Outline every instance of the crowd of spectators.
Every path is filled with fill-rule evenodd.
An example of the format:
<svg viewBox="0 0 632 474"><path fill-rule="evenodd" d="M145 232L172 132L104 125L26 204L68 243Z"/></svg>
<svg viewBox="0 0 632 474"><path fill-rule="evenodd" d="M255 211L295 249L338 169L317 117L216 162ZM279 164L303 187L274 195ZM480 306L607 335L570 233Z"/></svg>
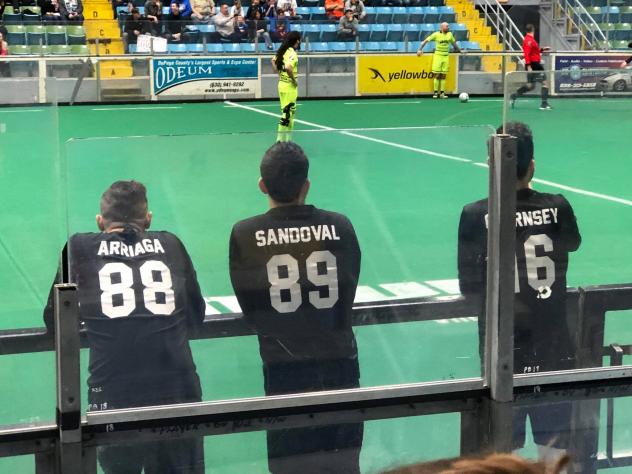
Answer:
<svg viewBox="0 0 632 474"><path fill-rule="evenodd" d="M29 15L40 15L43 23L50 24L72 24L70 25L82 24L84 20L82 0L41 0L33 1L29 0L25 1L17 0L0 0L0 19L4 13L7 6L12 7L14 13L21 13ZM32 8L35 6L39 7L39 13Z"/></svg>

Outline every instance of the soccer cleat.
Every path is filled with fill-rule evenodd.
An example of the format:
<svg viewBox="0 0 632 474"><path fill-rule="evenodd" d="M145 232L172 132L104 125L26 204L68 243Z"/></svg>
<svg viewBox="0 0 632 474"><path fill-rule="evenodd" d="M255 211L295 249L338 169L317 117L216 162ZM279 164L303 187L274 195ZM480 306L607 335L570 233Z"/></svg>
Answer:
<svg viewBox="0 0 632 474"><path fill-rule="evenodd" d="M439 97L438 93L435 92L432 97L434 99L438 99Z"/></svg>
<svg viewBox="0 0 632 474"><path fill-rule="evenodd" d="M515 106L516 101L517 97L517 94L514 93L510 95L510 101L512 110Z"/></svg>
<svg viewBox="0 0 632 474"><path fill-rule="evenodd" d="M552 107L547 103L542 103L540 106L540 110L552 110Z"/></svg>
<svg viewBox="0 0 632 474"><path fill-rule="evenodd" d="M443 99L448 99L448 95L444 93L441 93L440 98Z"/></svg>

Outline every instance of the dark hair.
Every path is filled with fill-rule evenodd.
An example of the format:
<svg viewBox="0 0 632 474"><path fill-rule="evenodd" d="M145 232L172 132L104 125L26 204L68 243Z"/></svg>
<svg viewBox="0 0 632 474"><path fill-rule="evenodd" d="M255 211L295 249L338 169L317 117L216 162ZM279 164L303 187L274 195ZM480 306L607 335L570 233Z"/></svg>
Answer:
<svg viewBox="0 0 632 474"><path fill-rule="evenodd" d="M525 177L529 168L530 164L534 157L534 150L533 135L529 126L521 122L507 122L504 127L504 133L517 138L517 178L521 179ZM502 125L496 130L499 134L503 133L503 127Z"/></svg>
<svg viewBox="0 0 632 474"><path fill-rule="evenodd" d="M532 24L527 24L525 29L527 33L534 33L535 29L534 25Z"/></svg>
<svg viewBox="0 0 632 474"><path fill-rule="evenodd" d="M276 54L275 59L275 64L278 71L282 71L284 67L283 57L288 49L301 39L300 33L296 31L290 31L283 41L283 42Z"/></svg>
<svg viewBox="0 0 632 474"><path fill-rule="evenodd" d="M260 170L261 176L271 198L277 202L286 203L291 202L297 199L303 186L307 180L309 167L309 160L300 146L292 142L278 142L270 147L264 155L260 165Z"/></svg>
<svg viewBox="0 0 632 474"><path fill-rule="evenodd" d="M128 223L143 224L147 215L148 207L146 188L142 183L135 181L116 181L102 195L100 203L100 208L101 214L106 221L110 223Z"/></svg>
<svg viewBox="0 0 632 474"><path fill-rule="evenodd" d="M137 8L133 8L131 12L133 14L140 13L139 9Z"/></svg>

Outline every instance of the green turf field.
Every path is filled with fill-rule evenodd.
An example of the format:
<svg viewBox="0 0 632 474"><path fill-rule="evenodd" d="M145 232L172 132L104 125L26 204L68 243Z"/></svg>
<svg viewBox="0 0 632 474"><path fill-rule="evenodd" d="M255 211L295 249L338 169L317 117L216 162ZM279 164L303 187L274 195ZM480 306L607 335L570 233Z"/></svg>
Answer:
<svg viewBox="0 0 632 474"><path fill-rule="evenodd" d="M0 290L4 303L0 309L0 329L41 326L41 311L55 270L58 253L68 233L94 230L100 193L115 179L137 179L148 185L154 228L173 231L181 237L193 258L204 294L209 298L209 314L231 311L234 307L228 275L227 246L231 225L238 220L266 210L266 199L257 190L258 164L264 150L275 140L277 104L272 102L221 103L120 106L89 106L0 109L0 178L4 217L0 223ZM455 295L457 226L462 205L487 195L486 138L502 118L502 104L499 100L458 101L379 99L351 101L307 101L300 104L295 140L305 148L311 160L312 189L309 201L321 207L345 213L355 225L363 253L359 297L364 300L433 295ZM568 277L570 286L629 282L632 189L628 186L632 172L622 147L632 124L628 100L554 100L555 111L541 112L536 101L522 101L509 117L532 125L536 142L537 190L563 193L575 208L584 242L571 261ZM478 376L476 322L468 319L357 328L363 386ZM362 462L367 473L396 462L427 459L458 454L459 415L367 422ZM206 400L262 395L262 378L255 337L194 341L192 345ZM0 358L0 380L12 380L0 388L3 399L12 403L0 406L0 424L50 420L54 417L54 355L30 354ZM208 439L207 446L208 472L265 472L265 437L261 432ZM609 342L632 343L632 331L623 314L612 314L607 325ZM31 459L16 461L14 472L28 472ZM1 471L7 473L12 461L0 460Z"/></svg>

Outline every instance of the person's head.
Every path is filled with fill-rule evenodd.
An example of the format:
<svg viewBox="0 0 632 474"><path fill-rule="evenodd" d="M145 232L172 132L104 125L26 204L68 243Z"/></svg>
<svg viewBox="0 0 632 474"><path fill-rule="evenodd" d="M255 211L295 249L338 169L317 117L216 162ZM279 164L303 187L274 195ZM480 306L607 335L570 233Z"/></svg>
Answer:
<svg viewBox="0 0 632 474"><path fill-rule="evenodd" d="M277 8L277 17L281 19L285 17L285 11L283 9L279 8L278 10Z"/></svg>
<svg viewBox="0 0 632 474"><path fill-rule="evenodd" d="M257 9L258 10L254 10L254 18L257 20L261 19L261 12Z"/></svg>
<svg viewBox="0 0 632 474"><path fill-rule="evenodd" d="M220 8L220 13L223 15L228 16L229 12L229 9L227 4L222 4Z"/></svg>
<svg viewBox="0 0 632 474"><path fill-rule="evenodd" d="M527 24L525 30L527 34L529 34L533 35L535 32L535 26L532 24Z"/></svg>
<svg viewBox="0 0 632 474"><path fill-rule="evenodd" d="M266 151L260 165L260 175L259 186L261 191L269 196L272 208L281 205L304 204L310 185L308 177L309 163L308 159L301 147L293 142L277 142Z"/></svg>
<svg viewBox="0 0 632 474"><path fill-rule="evenodd" d="M350 2L352 5L356 5L357 4L357 0L350 0Z"/></svg>
<svg viewBox="0 0 632 474"><path fill-rule="evenodd" d="M291 47L297 50L300 48L301 36L299 32L295 31L290 31L284 38L281 46L277 52L275 58L275 62L276 66L279 71L283 70L284 67L283 62L283 57L288 49ZM283 24L281 23L277 28Z"/></svg>
<svg viewBox="0 0 632 474"><path fill-rule="evenodd" d="M170 8L172 14L177 15L179 14L179 6L178 4L174 2L175 3L171 3Z"/></svg>
<svg viewBox="0 0 632 474"><path fill-rule="evenodd" d="M440 26L440 31L444 33L447 33L449 30L449 24L446 22L442 22Z"/></svg>
<svg viewBox="0 0 632 474"><path fill-rule="evenodd" d="M533 135L529 126L521 122L507 122L504 127L504 133L505 133L517 139L517 154L516 158L517 164L517 180L526 187L533 177L535 171L534 150ZM497 130L498 135L503 133L503 126L501 125Z"/></svg>
<svg viewBox="0 0 632 474"><path fill-rule="evenodd" d="M138 8L133 8L131 12L132 16L134 20L138 20L140 17L140 12Z"/></svg>
<svg viewBox="0 0 632 474"><path fill-rule="evenodd" d="M568 455L561 457L557 462L550 464L540 461L530 461L511 454L493 454L483 458L467 458L443 460L413 465L388 471L382 474L561 474L564 470L569 461Z"/></svg>
<svg viewBox="0 0 632 474"><path fill-rule="evenodd" d="M260 0L252 0L251 5L252 7L256 7L260 5Z"/></svg>
<svg viewBox="0 0 632 474"><path fill-rule="evenodd" d="M352 9L346 9L345 12L345 16L346 16L348 20L352 20L354 15Z"/></svg>
<svg viewBox="0 0 632 474"><path fill-rule="evenodd" d="M100 230L105 231L127 225L133 225L143 230L149 228L151 223L152 215L148 210L147 192L145 187L141 182L133 181L119 181L115 182L102 194L100 202L100 214L96 216L97 225Z"/></svg>

